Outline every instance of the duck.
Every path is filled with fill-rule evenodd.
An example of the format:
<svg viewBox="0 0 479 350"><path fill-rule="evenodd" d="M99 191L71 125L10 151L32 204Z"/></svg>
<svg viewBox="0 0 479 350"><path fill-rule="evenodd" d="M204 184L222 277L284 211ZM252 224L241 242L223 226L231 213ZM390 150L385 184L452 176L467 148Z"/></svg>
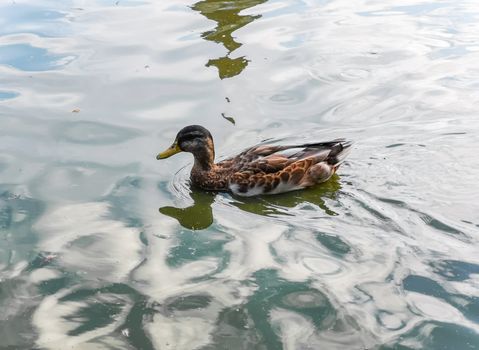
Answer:
<svg viewBox="0 0 479 350"><path fill-rule="evenodd" d="M168 158L181 152L193 153L194 161L190 175L190 181L194 187L209 191L223 191L246 197L281 193L304 189L327 181L333 176L351 150L352 142L340 138L331 141L307 143L294 145L281 145L259 144L246 149L237 155L215 163L215 149L212 135L207 129L199 125L190 125L181 129L177 134L171 146L156 156L157 160Z"/></svg>

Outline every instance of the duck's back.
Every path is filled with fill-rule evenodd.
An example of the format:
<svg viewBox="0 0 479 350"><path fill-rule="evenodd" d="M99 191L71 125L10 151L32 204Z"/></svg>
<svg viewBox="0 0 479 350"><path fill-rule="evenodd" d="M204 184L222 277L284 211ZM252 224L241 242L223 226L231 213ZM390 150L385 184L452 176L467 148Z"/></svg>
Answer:
<svg viewBox="0 0 479 350"><path fill-rule="evenodd" d="M272 194L286 192L305 188L328 180L335 172L349 152L351 143L343 139L339 139L327 142L285 146L279 146L263 145L250 148L235 157L221 162L217 164L218 171L223 173L221 177L227 180L226 186L233 193L242 196L251 196L263 194Z"/></svg>

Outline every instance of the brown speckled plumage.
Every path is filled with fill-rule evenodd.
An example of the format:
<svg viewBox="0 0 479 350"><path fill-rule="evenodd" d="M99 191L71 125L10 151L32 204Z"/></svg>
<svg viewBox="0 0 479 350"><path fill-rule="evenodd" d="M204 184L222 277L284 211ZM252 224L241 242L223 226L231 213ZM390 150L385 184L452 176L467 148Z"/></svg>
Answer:
<svg viewBox="0 0 479 350"><path fill-rule="evenodd" d="M252 147L233 157L214 164L214 144L210 133L201 126L190 126L181 130L178 134L174 144L182 151L193 153L195 160L191 173L192 184L203 189L221 191L230 191L236 194L246 196L279 193L305 188L328 180L335 172L348 153L351 143L341 139L326 142L284 146L262 145ZM167 158L169 154L165 156L163 152L158 158Z"/></svg>

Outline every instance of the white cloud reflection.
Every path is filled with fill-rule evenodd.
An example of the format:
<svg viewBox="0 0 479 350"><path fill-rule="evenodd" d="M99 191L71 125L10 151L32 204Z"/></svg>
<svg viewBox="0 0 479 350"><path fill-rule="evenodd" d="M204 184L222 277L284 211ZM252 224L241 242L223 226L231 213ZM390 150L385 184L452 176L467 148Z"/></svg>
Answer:
<svg viewBox="0 0 479 350"><path fill-rule="evenodd" d="M53 265L29 272L26 257L0 276L36 287L72 274L79 281L75 286L67 285L39 299L32 321L38 334L37 346L48 349L84 349L133 348L132 342L119 332L133 306L130 294L107 291L95 296L72 298L82 287L93 290L103 285L126 284L146 299L154 314L139 321L156 348L190 349L229 343L219 334L226 329L237 339L259 342L253 320L247 317L246 326L232 326L223 320L224 312L240 310L264 291L257 271L278 270L276 281L319 291L330 304L336 328L320 328L301 307L309 296L287 291L266 307L262 319L288 350L310 345L329 349L392 343L415 344L408 336L416 331L430 336L433 324L450 322L477 331L477 324L468 312L479 289L478 274L470 271L479 264L477 225L477 134L479 9L474 1L421 4L411 0L398 4L380 2L335 0L331 1L270 1L241 13L263 16L235 32L236 40L243 44L234 54L248 57L248 67L233 79L218 80L216 71L203 64L225 52L216 44L203 40L200 34L212 28L212 22L189 9L190 2L171 3L150 2L117 6L112 2L77 1L61 3L61 33L45 20L37 28L22 24L0 36L0 47L24 44L41 49L57 69L32 72L20 65L1 65L2 90L15 92L17 97L0 101L1 127L0 151L2 183L27 184L27 194L45 202L45 211L35 226L35 249L52 254ZM204 234L185 231L175 220L158 214L158 206L178 201L165 185L177 169L190 160L185 154L158 164L153 160L157 149L170 143L179 126L202 123L213 131L220 155L227 155L266 138L312 139L344 136L357 140L359 144L341 171L341 188L335 197L323 200L338 216L327 215L314 203L281 208L290 217L260 216L232 206L228 197L219 195L213 203L214 224ZM202 243L218 243L220 251L174 262L174 249L195 247L180 240L188 234ZM139 177L140 186L123 189L128 195L116 204L109 198L113 187L126 176ZM118 305L104 324L94 324L85 310L104 305ZM25 309L18 300L7 311L12 317ZM238 126L232 126L220 117L224 111L234 116ZM44 2L46 7L57 8L59 2ZM21 296L28 298L35 293L27 288ZM117 204L125 211L113 214Z"/></svg>

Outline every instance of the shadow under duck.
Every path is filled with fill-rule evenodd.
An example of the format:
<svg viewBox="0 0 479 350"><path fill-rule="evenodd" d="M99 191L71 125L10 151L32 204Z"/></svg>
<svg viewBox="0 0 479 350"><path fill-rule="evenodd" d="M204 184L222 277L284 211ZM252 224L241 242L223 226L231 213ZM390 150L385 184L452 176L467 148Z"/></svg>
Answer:
<svg viewBox="0 0 479 350"><path fill-rule="evenodd" d="M229 191L240 196L252 196L266 194L276 194L306 188L326 181L334 174L349 152L352 143L341 138L327 142L310 143L295 145L258 145L247 149L235 156L214 164L215 153L213 139L209 131L203 127L196 124L182 128L178 133L172 145L165 151L157 155L157 159L164 159L180 152L188 152L194 155L194 164L191 171L190 178L193 185L206 190L221 191Z"/></svg>

